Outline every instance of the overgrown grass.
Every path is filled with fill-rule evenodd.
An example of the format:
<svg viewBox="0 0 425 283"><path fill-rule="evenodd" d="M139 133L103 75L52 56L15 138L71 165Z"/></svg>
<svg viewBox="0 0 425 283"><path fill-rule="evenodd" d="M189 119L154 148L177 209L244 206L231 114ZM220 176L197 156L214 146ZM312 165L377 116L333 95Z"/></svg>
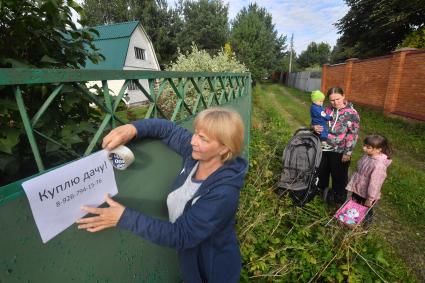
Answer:
<svg viewBox="0 0 425 283"><path fill-rule="evenodd" d="M393 256L385 242L361 230L348 231L334 224L324 227L331 216L326 207L320 199L316 199L303 208L293 207L287 198L278 199L273 191L281 173L281 156L284 147L292 135L293 131L277 109L278 105L274 105L268 98L261 84L254 91L254 102L252 122L250 152L250 168L242 194L238 217L238 231L243 259L242 282L249 282L354 282L374 282L379 281L402 282L414 282L415 280L406 270L402 262Z"/></svg>

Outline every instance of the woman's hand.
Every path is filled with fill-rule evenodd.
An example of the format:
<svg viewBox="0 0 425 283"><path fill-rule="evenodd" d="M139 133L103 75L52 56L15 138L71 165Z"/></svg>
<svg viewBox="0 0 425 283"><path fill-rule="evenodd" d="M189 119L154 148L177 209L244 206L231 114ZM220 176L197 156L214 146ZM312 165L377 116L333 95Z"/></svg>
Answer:
<svg viewBox="0 0 425 283"><path fill-rule="evenodd" d="M342 159L342 161L343 163L348 162L351 160L351 155L343 154Z"/></svg>
<svg viewBox="0 0 425 283"><path fill-rule="evenodd" d="M134 125L130 124L125 124L127 125L120 126L110 131L104 138L102 144L102 148L109 150L111 150L117 147L118 146L126 144L128 142L134 138L137 134L137 130Z"/></svg>
<svg viewBox="0 0 425 283"><path fill-rule="evenodd" d="M124 211L125 207L119 203L115 201L107 195L106 195L105 199L109 207L105 208L96 208L83 206L82 209L86 212L97 215L98 216L94 216L80 219L76 222L78 225L78 229L85 229L89 232L97 232L107 228L115 227Z"/></svg>
<svg viewBox="0 0 425 283"><path fill-rule="evenodd" d="M323 126L319 125L312 125L312 127L315 133L316 132L318 134L320 134L323 130Z"/></svg>

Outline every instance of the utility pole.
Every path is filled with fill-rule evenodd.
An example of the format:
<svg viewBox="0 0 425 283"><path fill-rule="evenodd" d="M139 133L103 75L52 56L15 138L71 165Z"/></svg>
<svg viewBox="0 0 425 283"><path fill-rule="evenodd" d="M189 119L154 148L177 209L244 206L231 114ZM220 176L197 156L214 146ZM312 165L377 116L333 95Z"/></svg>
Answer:
<svg viewBox="0 0 425 283"><path fill-rule="evenodd" d="M289 68L288 73L291 73L292 62L293 46L293 34L292 32L291 38L290 53Z"/></svg>

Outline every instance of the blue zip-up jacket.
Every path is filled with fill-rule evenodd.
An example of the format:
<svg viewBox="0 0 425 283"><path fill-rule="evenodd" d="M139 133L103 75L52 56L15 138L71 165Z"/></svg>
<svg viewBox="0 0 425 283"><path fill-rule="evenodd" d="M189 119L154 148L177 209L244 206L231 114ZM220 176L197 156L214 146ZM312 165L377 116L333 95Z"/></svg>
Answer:
<svg viewBox="0 0 425 283"><path fill-rule="evenodd" d="M192 200L188 201L182 214L174 223L153 218L131 209L126 208L118 223L118 227L126 229L154 243L176 249L178 253L180 269L184 282L189 283L224 283L239 282L241 267L241 257L238 242L234 228L240 193L247 167L247 161L240 157L227 162L203 181L193 199L198 198L192 206ZM192 147L190 143L192 135L189 131L167 120L153 119L146 119L132 123L137 129L137 138L158 138L183 157L183 169L172 185L172 190L179 188L187 178L197 161L192 158Z"/></svg>
<svg viewBox="0 0 425 283"><path fill-rule="evenodd" d="M325 111L324 107L321 106L314 103L313 102L310 108L311 121L311 125L320 125L324 128L320 135L320 139L322 140L326 140L328 135L328 128L327 121L328 121L332 120L332 116L328 115Z"/></svg>

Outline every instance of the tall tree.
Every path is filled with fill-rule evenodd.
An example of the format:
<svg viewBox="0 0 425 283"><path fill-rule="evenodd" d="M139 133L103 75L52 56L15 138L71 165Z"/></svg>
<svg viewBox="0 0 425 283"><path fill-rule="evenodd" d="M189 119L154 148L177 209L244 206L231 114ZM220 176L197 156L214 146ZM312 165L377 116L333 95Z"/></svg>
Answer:
<svg viewBox="0 0 425 283"><path fill-rule="evenodd" d="M82 22L89 26L93 26L113 23L130 21L135 19L137 8L136 4L134 0L116 0L112 1L106 0L85 0L82 4L84 11L82 15Z"/></svg>
<svg viewBox="0 0 425 283"><path fill-rule="evenodd" d="M184 0L180 0L178 4L178 8L183 19L182 29L177 35L178 45L182 51L190 51L193 42L200 48L214 53L223 47L227 40L229 32L228 17L228 5L223 4L223 0L202 0L196 1Z"/></svg>
<svg viewBox="0 0 425 283"><path fill-rule="evenodd" d="M407 1L397 0L345 0L350 9L346 15L335 24L341 34L340 41L342 49L353 48L354 56L360 58L364 58L386 54L394 50L403 40L409 33L419 29L425 25L425 0L411 0Z"/></svg>
<svg viewBox="0 0 425 283"><path fill-rule="evenodd" d="M333 48L331 54L330 62L331 64L344 63L347 59L352 58L358 58L358 54L353 47L344 46L341 42L341 38L337 40L336 44Z"/></svg>
<svg viewBox="0 0 425 283"><path fill-rule="evenodd" d="M311 42L305 51L301 52L297 59L297 62L301 68L306 68L316 66L321 66L326 63L329 63L330 61L331 48L329 44L322 42L318 44L315 42Z"/></svg>
<svg viewBox="0 0 425 283"><path fill-rule="evenodd" d="M177 35L182 27L182 22L176 9L169 8L166 0L137 0L137 7L136 18L140 19L143 26L151 39L154 46L157 57L162 69L163 69L174 60L177 58Z"/></svg>
<svg viewBox="0 0 425 283"><path fill-rule="evenodd" d="M272 22L272 15L255 3L249 5L248 8L244 7L237 15L233 23L231 32L230 41L235 51L237 58L247 66L256 79L269 75L273 70L277 69L285 54L286 45L285 47L286 37L278 35Z"/></svg>

